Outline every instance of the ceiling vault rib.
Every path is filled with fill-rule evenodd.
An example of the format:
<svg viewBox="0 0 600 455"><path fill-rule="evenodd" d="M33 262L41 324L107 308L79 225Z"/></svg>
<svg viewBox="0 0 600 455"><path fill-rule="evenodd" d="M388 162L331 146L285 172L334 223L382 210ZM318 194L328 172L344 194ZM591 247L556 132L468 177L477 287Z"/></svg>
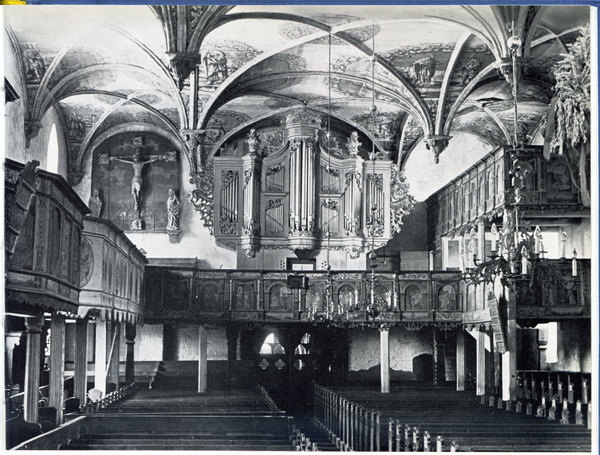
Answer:
<svg viewBox="0 0 600 455"><path fill-rule="evenodd" d="M483 80L488 77L490 73L498 68L501 62L495 61L479 72L475 78L466 86L458 97L454 102L449 112L444 125L443 132L444 136L449 134L452 122L458 110L464 101L478 84Z"/></svg>
<svg viewBox="0 0 600 455"><path fill-rule="evenodd" d="M469 32L465 32L459 39L456 44L451 55L445 72L440 91L439 102L438 101L435 129L435 134L442 135L443 131L444 112L447 100L448 92L452 75L455 69L463 49L469 39L473 35Z"/></svg>

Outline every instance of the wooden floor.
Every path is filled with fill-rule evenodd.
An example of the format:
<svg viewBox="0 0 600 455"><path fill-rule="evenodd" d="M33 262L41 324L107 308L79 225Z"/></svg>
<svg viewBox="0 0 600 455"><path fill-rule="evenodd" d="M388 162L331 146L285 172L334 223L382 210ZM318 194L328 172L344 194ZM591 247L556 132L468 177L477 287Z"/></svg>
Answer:
<svg viewBox="0 0 600 455"><path fill-rule="evenodd" d="M550 421L545 419L482 405L479 397L475 396L473 391L458 392L449 388L423 387L408 384L393 388L389 394L382 394L376 387L332 388L335 392L367 408L381 411L381 434L382 450L387 451L389 417L406 425L419 427L421 434L425 431L430 433L435 451L435 438L439 435L443 436L447 448L451 441L455 441L462 451L487 452L591 452L591 431L582 425L564 425L558 420Z"/></svg>

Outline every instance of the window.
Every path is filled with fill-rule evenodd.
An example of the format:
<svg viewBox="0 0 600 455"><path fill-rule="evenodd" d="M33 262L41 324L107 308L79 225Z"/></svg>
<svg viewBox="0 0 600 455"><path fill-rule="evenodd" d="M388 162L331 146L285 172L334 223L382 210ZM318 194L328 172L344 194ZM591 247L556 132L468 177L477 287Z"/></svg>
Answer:
<svg viewBox="0 0 600 455"><path fill-rule="evenodd" d="M260 354L266 355L277 354L285 354L285 350L283 346L279 342L278 337L274 333L270 333L265 339L262 345L260 350Z"/></svg>
<svg viewBox="0 0 600 455"><path fill-rule="evenodd" d="M53 124L50 133L48 141L47 150L47 169L49 172L58 173L59 155L59 148L57 132L56 128L56 124Z"/></svg>

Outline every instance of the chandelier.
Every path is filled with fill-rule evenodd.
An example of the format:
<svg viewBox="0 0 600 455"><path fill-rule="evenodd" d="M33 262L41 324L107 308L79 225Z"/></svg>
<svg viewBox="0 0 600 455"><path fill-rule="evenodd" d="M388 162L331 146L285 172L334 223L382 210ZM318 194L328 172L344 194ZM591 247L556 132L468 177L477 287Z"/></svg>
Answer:
<svg viewBox="0 0 600 455"><path fill-rule="evenodd" d="M519 164L519 154L522 147L518 135L519 126L517 97L518 93L518 67L517 57L523 43L518 36L513 35L508 39L507 44L512 60L512 77L508 79L511 84L514 103L514 132L512 148L508 152L508 157L510 164L511 187L509 193L510 209L506 210L502 229L498 229L494 222L491 227L491 253L484 262L479 262L475 249L475 231L473 227L470 233L469 252L472 256L473 267L466 267L464 262L465 252L461 250L463 279L468 284L492 283L496 278L500 278L502 285L511 287L520 281L525 281L532 278L537 271L553 269L554 274L559 274L558 269L545 259L547 253L544 249L542 232L538 225L533 229L529 223L521 220L519 210L522 197L522 193L529 170L522 168ZM572 281L577 280L577 253L574 248L572 260ZM565 252L566 234L563 230L561 237L561 257L565 260Z"/></svg>
<svg viewBox="0 0 600 455"><path fill-rule="evenodd" d="M380 209L375 201L371 200L370 211L365 224L371 237L370 251L368 255L368 260L371 271L366 280L368 292L364 296L360 295L358 289L355 289L353 298L350 304L345 305L338 299L337 304L334 296L335 272L331 270L330 259L330 243L331 233L327 232L326 280L324 298L322 309L315 303L309 310L308 319L312 321L320 321L338 324L361 318L365 315L367 322L373 320L383 311L397 311L399 306L392 303L391 294L388 300L375 292L376 283L383 278L375 273L378 258L375 252L375 237L379 228L375 214ZM372 90L371 109L372 132L376 131L376 116L377 108L375 102L375 66L376 62L375 45L375 26L373 22L373 37L371 63L371 85ZM331 110L331 32L329 38L329 62L328 75L329 81L327 134L328 148L331 134L330 126ZM369 158L372 164L372 174L375 179L375 162L376 158L375 141L373 138Z"/></svg>

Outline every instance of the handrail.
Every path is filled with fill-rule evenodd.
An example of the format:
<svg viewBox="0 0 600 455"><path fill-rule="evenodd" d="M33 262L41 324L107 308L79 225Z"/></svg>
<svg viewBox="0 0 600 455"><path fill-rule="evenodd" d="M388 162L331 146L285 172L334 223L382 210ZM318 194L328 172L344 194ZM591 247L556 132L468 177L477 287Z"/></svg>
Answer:
<svg viewBox="0 0 600 455"><path fill-rule="evenodd" d="M271 412L282 412L275 402L269 394L267 390L262 385L258 384L257 387L263 398L267 403Z"/></svg>
<svg viewBox="0 0 600 455"><path fill-rule="evenodd" d="M15 398L20 397L25 395L25 392L20 392L13 395L8 395L10 396L6 397L6 400L10 400ZM49 385L43 385L38 388L39 392L48 388L49 388ZM69 380L74 378L73 374L72 376L69 376L65 377L65 382Z"/></svg>
<svg viewBox="0 0 600 455"><path fill-rule="evenodd" d="M313 424L326 432L333 443L342 451L381 451L381 411L368 409L357 403L352 402L334 391L323 386L313 383L314 413ZM443 440L441 436L433 437L427 431L423 431L420 427L407 424L402 424L397 420L390 417L388 424L388 451L406 451L415 451L424 452L435 451L439 452L443 451ZM450 451L458 451L458 445L452 441ZM432 438L435 440L435 448L432 447Z"/></svg>
<svg viewBox="0 0 600 455"><path fill-rule="evenodd" d="M107 394L105 397L94 401L88 397L87 403L81 405L79 411L82 413L92 413L100 410L112 404L121 400L130 394L133 390L135 383L130 383L132 384L127 385Z"/></svg>

